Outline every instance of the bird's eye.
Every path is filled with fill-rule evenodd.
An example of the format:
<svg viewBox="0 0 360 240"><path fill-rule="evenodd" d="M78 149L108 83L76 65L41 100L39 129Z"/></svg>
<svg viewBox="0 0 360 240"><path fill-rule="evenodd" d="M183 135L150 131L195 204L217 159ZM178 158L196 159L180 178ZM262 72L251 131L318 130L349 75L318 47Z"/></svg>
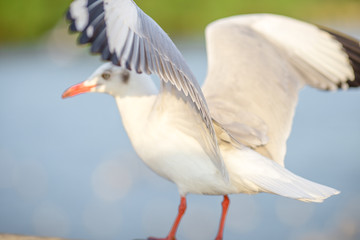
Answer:
<svg viewBox="0 0 360 240"><path fill-rule="evenodd" d="M101 75L104 80L109 80L111 75L109 74L111 73L105 72L103 73L101 74L103 75Z"/></svg>

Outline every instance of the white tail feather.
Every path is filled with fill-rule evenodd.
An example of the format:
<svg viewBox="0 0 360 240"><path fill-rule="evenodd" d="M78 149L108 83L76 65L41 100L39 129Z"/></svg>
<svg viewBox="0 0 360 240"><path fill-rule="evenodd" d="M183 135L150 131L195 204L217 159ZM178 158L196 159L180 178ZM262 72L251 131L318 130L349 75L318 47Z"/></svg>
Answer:
<svg viewBox="0 0 360 240"><path fill-rule="evenodd" d="M268 192L291 198L306 202L323 202L323 200L333 195L339 194L340 191L330 187L316 183L296 175L275 162L271 162L272 168L276 171L275 175L256 176L254 175L249 179L260 187L264 192Z"/></svg>
<svg viewBox="0 0 360 240"><path fill-rule="evenodd" d="M240 151L236 149L231 149L234 151L227 152L223 151L227 156L231 156L229 160L225 157L232 183L237 186L240 192L248 193L267 192L307 202L320 202L329 197L340 193L338 190L316 183L296 175L279 164L271 160L248 148L245 148Z"/></svg>

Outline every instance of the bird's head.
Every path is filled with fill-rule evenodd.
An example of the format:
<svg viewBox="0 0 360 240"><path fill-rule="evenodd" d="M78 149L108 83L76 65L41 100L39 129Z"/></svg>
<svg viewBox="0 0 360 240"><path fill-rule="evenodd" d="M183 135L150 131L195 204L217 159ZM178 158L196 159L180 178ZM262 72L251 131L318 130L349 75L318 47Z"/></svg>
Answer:
<svg viewBox="0 0 360 240"><path fill-rule="evenodd" d="M111 63L106 63L102 65L86 80L69 88L63 93L62 98L66 98L74 96L82 93L91 92L96 92L105 93L109 94L113 96L119 96L130 95L135 94L136 90L141 83L148 81L149 77L145 74L138 74L134 72L128 70L123 67L116 66Z"/></svg>

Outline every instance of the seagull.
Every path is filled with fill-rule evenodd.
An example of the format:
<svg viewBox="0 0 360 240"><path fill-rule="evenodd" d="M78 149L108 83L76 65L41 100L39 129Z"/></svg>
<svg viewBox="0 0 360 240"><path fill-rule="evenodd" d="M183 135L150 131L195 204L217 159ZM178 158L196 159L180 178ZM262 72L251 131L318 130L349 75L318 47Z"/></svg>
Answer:
<svg viewBox="0 0 360 240"><path fill-rule="evenodd" d="M303 178L291 172L284 167L287 140L289 136L299 91L306 85L322 90L346 89L360 86L360 42L349 36L327 28L310 24L284 16L269 14L254 14L234 16L212 22L206 28L206 43L208 59L208 70L206 80L201 88L183 57L169 37L154 20L147 15L131 0L73 0L66 15L70 22L70 31L79 32L79 44L90 44L92 53L100 54L105 62L88 79L67 89L61 97L66 98L88 92L97 92L110 94L115 98L125 130L137 154L155 173L176 184L180 195L180 203L177 216L166 238L147 238L151 240L159 239L174 240L178 226L185 211L187 194L223 195L222 212L216 240L223 239L224 226L229 204L229 194L244 194L270 193L307 202L320 202L340 191ZM149 74L158 74L161 83L158 89Z"/></svg>

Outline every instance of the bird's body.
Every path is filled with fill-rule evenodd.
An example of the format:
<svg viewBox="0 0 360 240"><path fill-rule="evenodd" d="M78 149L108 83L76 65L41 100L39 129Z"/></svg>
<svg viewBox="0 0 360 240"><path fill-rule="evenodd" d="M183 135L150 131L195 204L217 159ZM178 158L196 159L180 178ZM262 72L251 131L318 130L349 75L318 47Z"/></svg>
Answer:
<svg viewBox="0 0 360 240"><path fill-rule="evenodd" d="M135 97L115 98L121 114L124 126L135 150L142 160L155 172L159 175L177 184L179 190L182 194L191 193L195 193L222 194L221 187L225 185L224 181L221 174L213 164L200 144L197 139L187 134L194 125L184 126L175 115L182 114L177 110L185 104L175 99L166 102L166 104L171 104L175 112L166 111L160 102L164 96L159 97L154 95L143 97ZM215 185L218 185L217 190L213 189Z"/></svg>
<svg viewBox="0 0 360 240"><path fill-rule="evenodd" d="M227 195L241 193L255 194L261 192L272 193L303 201L320 202L339 191L307 180L285 169L284 164L286 142L290 132L299 91L305 84L325 90L360 86L360 46L358 41L333 31L281 16L266 14L258 14L232 17L215 21L206 28L208 59L208 74L202 90L199 86L177 48L159 26L130 0L75 0L70 8L68 17L72 21L71 30L82 32L80 43L92 43L91 51L102 55L102 59L112 61L101 66L88 80L72 87L64 93L63 98L86 92L103 92L114 96L121 115L123 124L137 154L153 171L177 185L181 198L178 216L166 240L174 240L177 227L186 207L185 195L189 193L217 195L224 195L223 210L217 240L222 239L224 222L229 202ZM157 89L146 73L157 73L161 80L161 89Z"/></svg>
<svg viewBox="0 0 360 240"><path fill-rule="evenodd" d="M296 185L300 178L295 176L279 164L267 158L250 148L243 145L235 147L230 143L222 141L219 136L219 148L228 172L229 180L224 179L221 173L214 165L197 138L198 132L193 130L201 128L202 122L196 120L197 116L189 105L179 97L166 91L160 94L157 91L154 83L147 75L143 75L138 80L128 84L135 84L134 89L129 91L129 95L117 96L115 98L126 131L136 152L144 162L148 166L159 175L175 183L181 195L185 195L189 193L200 194L219 195L243 193L253 194L260 192L267 192L288 195L275 187L265 187L265 183L277 183L278 187L282 185L294 188L294 196L288 193L289 197L311 201L320 201L329 195L321 196L320 192L312 192L309 187L308 199L306 196L306 188L296 195ZM327 194L336 194L337 190L321 186L320 188L328 189ZM218 135L223 134L218 131Z"/></svg>

